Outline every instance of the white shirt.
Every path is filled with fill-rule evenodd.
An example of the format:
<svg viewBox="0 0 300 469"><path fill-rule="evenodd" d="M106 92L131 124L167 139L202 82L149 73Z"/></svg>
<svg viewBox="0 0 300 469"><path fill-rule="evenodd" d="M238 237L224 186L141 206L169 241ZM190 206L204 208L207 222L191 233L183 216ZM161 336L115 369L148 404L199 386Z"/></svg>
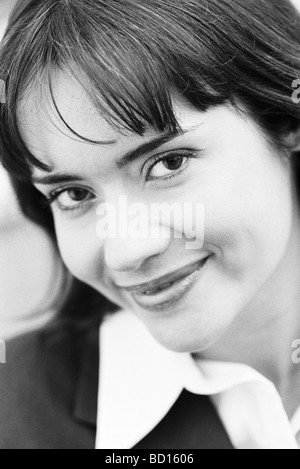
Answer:
<svg viewBox="0 0 300 469"><path fill-rule="evenodd" d="M274 385L260 374L248 366L238 364L196 360L188 353L176 353L163 348L151 335L142 322L132 312L122 311L108 318L100 328L100 384L98 404L98 423L96 445L97 449L131 449L155 428L173 406L184 389L193 393L210 396L235 449L298 449L296 436L300 430L300 407L290 423L280 397Z"/></svg>

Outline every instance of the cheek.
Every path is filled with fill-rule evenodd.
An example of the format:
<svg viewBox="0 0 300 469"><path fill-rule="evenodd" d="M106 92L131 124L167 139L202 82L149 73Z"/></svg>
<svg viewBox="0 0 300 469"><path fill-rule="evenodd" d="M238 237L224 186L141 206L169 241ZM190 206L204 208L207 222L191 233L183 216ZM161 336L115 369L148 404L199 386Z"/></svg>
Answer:
<svg viewBox="0 0 300 469"><path fill-rule="evenodd" d="M293 186L290 167L281 161L278 155L269 155L264 145L258 145L252 152L242 154L238 150L233 148L232 153L224 154L223 163L218 157L218 172L214 166L207 166L193 181L189 188L190 194L197 194L197 200L204 204L204 246L216 253L219 261L219 266L226 270L226 274L238 280L251 274L261 279L271 273L283 256L287 248L292 228L294 204Z"/></svg>
<svg viewBox="0 0 300 469"><path fill-rule="evenodd" d="M101 277L101 266L103 263L98 260L99 254L101 250L100 241L96 235L96 231L92 228L87 228L88 224L87 222L85 226L77 226L76 222L66 222L57 215L55 223L59 249L63 260L66 266L73 276L86 283L92 285L95 283L95 279Z"/></svg>
<svg viewBox="0 0 300 469"><path fill-rule="evenodd" d="M207 238L210 238L209 227L212 226L212 236L217 244L221 247L224 257L233 274L238 277L252 272L258 279L260 275L268 275L277 265L284 255L288 245L292 229L293 211L292 195L289 189L290 185L288 177L285 184L280 184L280 179L275 177L273 185L270 176L267 181L262 177L256 177L255 180L248 178L241 183L233 183L227 193L224 189L221 212L216 205L208 212L207 227ZM208 218L211 214L212 219Z"/></svg>

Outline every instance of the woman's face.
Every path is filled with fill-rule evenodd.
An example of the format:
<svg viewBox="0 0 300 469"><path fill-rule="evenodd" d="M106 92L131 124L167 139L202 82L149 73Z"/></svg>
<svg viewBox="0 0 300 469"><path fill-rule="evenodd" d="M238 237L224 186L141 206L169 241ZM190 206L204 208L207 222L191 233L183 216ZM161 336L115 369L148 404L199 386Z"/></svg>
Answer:
<svg viewBox="0 0 300 469"><path fill-rule="evenodd" d="M124 155L160 135L152 131L142 136L121 132L106 123L94 110L80 87L70 79L62 76L57 79L55 95L61 113L69 125L79 134L96 141L109 141L111 144L93 145L79 140L67 130L51 106L45 102L37 107L37 100L32 96L25 100L20 110L22 129L25 139L36 156L53 168L50 174L34 169L34 178L45 180L36 182L36 187L46 196L58 196L52 205L60 251L65 263L74 276L93 287L122 307L130 309L140 317L155 338L164 346L173 350L195 352L204 350L222 336L237 317L247 313L249 305L275 273L286 253L293 226L293 217L296 201L290 164L268 142L252 119L228 106L213 107L205 113L199 112L181 98L174 96L175 111L184 133L124 164L117 164ZM129 236L99 238L97 206L105 202L117 207L120 195L127 196L128 205L139 202L148 209L155 203L204 204L204 244L196 249L187 249L188 234L183 228L179 237L176 221L171 220L171 236L133 239ZM128 291L121 287L133 287L154 281L149 287ZM204 266L202 261L208 258Z"/></svg>

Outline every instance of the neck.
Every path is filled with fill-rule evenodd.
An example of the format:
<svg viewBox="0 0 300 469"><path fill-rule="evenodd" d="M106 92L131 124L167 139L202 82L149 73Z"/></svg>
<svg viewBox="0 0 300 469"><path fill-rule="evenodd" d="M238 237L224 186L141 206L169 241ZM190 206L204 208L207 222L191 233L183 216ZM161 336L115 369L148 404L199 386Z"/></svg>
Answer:
<svg viewBox="0 0 300 469"><path fill-rule="evenodd" d="M293 408L291 395L300 387L300 365L294 364L292 360L293 349L292 345L295 340L300 338L300 220L298 212L294 219L295 225L293 229L286 253L280 264L256 297L238 317L224 336L210 348L200 355L203 358L211 360L242 363L252 367L274 383L286 404L286 408Z"/></svg>

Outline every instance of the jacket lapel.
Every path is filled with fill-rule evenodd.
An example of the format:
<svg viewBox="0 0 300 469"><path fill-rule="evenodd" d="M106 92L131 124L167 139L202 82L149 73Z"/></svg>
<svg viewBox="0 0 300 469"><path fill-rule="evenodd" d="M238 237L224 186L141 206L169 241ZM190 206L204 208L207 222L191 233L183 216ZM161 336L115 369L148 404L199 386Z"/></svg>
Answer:
<svg viewBox="0 0 300 469"><path fill-rule="evenodd" d="M96 324L86 336L82 340L79 346L81 350L81 355L82 359L79 368L79 375L75 398L74 415L75 420L81 423L95 428L96 432L97 418L97 406L99 382L99 336L98 332L99 328L99 324Z"/></svg>

